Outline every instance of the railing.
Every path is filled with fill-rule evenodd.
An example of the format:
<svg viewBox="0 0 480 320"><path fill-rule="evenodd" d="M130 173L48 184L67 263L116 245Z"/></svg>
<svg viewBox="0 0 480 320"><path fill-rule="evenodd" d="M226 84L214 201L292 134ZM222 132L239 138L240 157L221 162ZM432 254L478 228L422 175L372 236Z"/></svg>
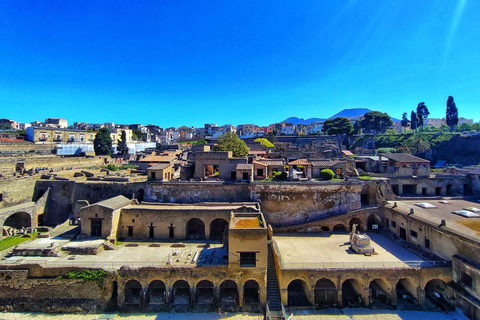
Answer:
<svg viewBox="0 0 480 320"><path fill-rule="evenodd" d="M161 261L121 261L117 262L107 261L92 261L70 260L54 260L54 261L35 259L24 259L20 256L17 257L20 259L11 259L5 260L0 262L0 265L10 265L27 264L32 265L37 264L45 268L48 267L69 267L92 268L110 269L111 270L119 269L122 267L130 267L134 268L147 267L158 267L170 265L165 260ZM189 265L185 267L189 267Z"/></svg>
<svg viewBox="0 0 480 320"><path fill-rule="evenodd" d="M372 269L395 268L424 268L447 267L451 267L451 261L435 261L415 260L410 261L375 261L353 262L286 262L282 263L282 268L285 269Z"/></svg>

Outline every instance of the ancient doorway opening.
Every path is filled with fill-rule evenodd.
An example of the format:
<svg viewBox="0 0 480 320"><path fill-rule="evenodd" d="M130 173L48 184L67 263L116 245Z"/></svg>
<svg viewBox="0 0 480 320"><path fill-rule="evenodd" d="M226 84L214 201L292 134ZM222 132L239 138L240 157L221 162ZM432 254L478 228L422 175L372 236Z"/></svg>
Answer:
<svg viewBox="0 0 480 320"><path fill-rule="evenodd" d="M196 285L195 299L197 306L210 306L214 304L215 302L214 291L214 287L213 283L207 280L202 280Z"/></svg>
<svg viewBox="0 0 480 320"><path fill-rule="evenodd" d="M245 282L244 287L244 302L246 305L259 303L259 287L258 283L254 280L249 280Z"/></svg>
<svg viewBox="0 0 480 320"><path fill-rule="evenodd" d="M135 198L139 201L137 202L142 202L144 199L144 195L145 193L144 189L139 189L137 193L137 197Z"/></svg>
<svg viewBox="0 0 480 320"><path fill-rule="evenodd" d="M307 297L308 288L306 283L302 280L296 279L298 280L294 280L289 284L287 289L288 293L288 305L291 306L309 306L310 304Z"/></svg>
<svg viewBox="0 0 480 320"><path fill-rule="evenodd" d="M392 185L392 191L395 195L399 196L400 195L399 192L399 185Z"/></svg>
<svg viewBox="0 0 480 320"><path fill-rule="evenodd" d="M453 196L453 186L450 184L448 184L447 187L447 196Z"/></svg>
<svg viewBox="0 0 480 320"><path fill-rule="evenodd" d="M397 302L397 306L401 307L403 305L409 306L413 306L418 305L417 293L417 289L414 283L411 279L406 278L402 278L397 282L396 287Z"/></svg>
<svg viewBox="0 0 480 320"><path fill-rule="evenodd" d="M445 282L439 279L433 279L428 282L425 287L426 307L434 309L439 308L444 311L450 311L454 310L454 299L452 290L449 288Z"/></svg>
<svg viewBox="0 0 480 320"><path fill-rule="evenodd" d="M323 278L323 279L318 280L316 284L314 289L315 303L318 306L323 308L335 306L336 302L336 289L335 285L331 280Z"/></svg>
<svg viewBox="0 0 480 320"><path fill-rule="evenodd" d="M238 306L238 297L239 297L237 284L234 281L230 280L225 280L220 286L220 302L222 306L230 306L234 307Z"/></svg>
<svg viewBox="0 0 480 320"><path fill-rule="evenodd" d="M388 282L383 279L382 279L377 278L370 282L369 288L369 292L370 304L385 305L385 304L390 305L391 303L390 290Z"/></svg>
<svg viewBox="0 0 480 320"><path fill-rule="evenodd" d="M102 226L103 220L101 219L91 219L91 237L101 237L102 235Z"/></svg>
<svg viewBox="0 0 480 320"><path fill-rule="evenodd" d="M174 283L174 284L172 288L173 296L173 304L178 305L190 305L190 287L188 283L184 280L179 280Z"/></svg>
<svg viewBox="0 0 480 320"><path fill-rule="evenodd" d="M399 227L399 237L404 240L406 241L407 240L406 237L406 229L402 227Z"/></svg>
<svg viewBox="0 0 480 320"><path fill-rule="evenodd" d="M361 293L363 289L361 285L357 280L353 279L347 279L342 285L342 307L360 307L362 304L362 298Z"/></svg>
<svg viewBox="0 0 480 320"><path fill-rule="evenodd" d="M377 228L376 226L377 230L380 225L380 220L373 214L369 216L367 220L367 230L372 231L370 230L374 230L374 227L376 224Z"/></svg>
<svg viewBox="0 0 480 320"><path fill-rule="evenodd" d="M117 309L118 307L118 285L117 281L113 281L111 287L112 288L111 291L112 293L110 298L107 304L106 311L113 311Z"/></svg>
<svg viewBox="0 0 480 320"><path fill-rule="evenodd" d="M243 172L243 178L241 179L245 180L249 180L249 176L248 172Z"/></svg>
<svg viewBox="0 0 480 320"><path fill-rule="evenodd" d="M149 227L149 238L152 239L154 238L154 233L155 227L152 222Z"/></svg>
<svg viewBox="0 0 480 320"><path fill-rule="evenodd" d="M406 195L416 195L416 193L417 185L409 185L405 184L404 186L403 184L403 194Z"/></svg>
<svg viewBox="0 0 480 320"><path fill-rule="evenodd" d="M174 233L175 226L174 228L173 224L172 222L168 228L169 230L169 238L171 239L175 238L175 231Z"/></svg>
<svg viewBox="0 0 480 320"><path fill-rule="evenodd" d="M148 289L146 296L149 304L165 304L166 302L166 287L163 281L159 280L154 280L149 284Z"/></svg>
<svg viewBox="0 0 480 320"><path fill-rule="evenodd" d="M140 283L138 281L134 280L130 280L126 283L125 288L125 303L128 304L136 304L140 305L141 303L141 295L142 287Z"/></svg>
<svg viewBox="0 0 480 320"><path fill-rule="evenodd" d="M201 220L197 218L192 218L187 222L186 227L186 238L189 239L205 239L205 226L202 220Z"/></svg>
<svg viewBox="0 0 480 320"><path fill-rule="evenodd" d="M440 196L442 192L442 187L436 187L435 190L435 194L436 196Z"/></svg>
<svg viewBox="0 0 480 320"><path fill-rule="evenodd" d="M228 223L225 219L219 218L217 218L210 223L210 239L213 240L223 240L224 236L224 233L228 231Z"/></svg>

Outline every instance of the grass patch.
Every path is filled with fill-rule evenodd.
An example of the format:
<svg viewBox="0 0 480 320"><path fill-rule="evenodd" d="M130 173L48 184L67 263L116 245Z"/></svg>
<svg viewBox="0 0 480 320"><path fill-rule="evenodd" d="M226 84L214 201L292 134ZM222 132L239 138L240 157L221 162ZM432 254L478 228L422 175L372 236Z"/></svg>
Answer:
<svg viewBox="0 0 480 320"><path fill-rule="evenodd" d="M19 244L27 241L35 239L37 237L38 233L32 233L30 237L14 236L8 237L0 241L0 251L2 251Z"/></svg>
<svg viewBox="0 0 480 320"><path fill-rule="evenodd" d="M359 176L360 179L364 179L369 180L375 179L373 177L369 176Z"/></svg>
<svg viewBox="0 0 480 320"><path fill-rule="evenodd" d="M69 272L65 275L63 276L59 276L59 279L82 279L86 281L95 281L100 286L102 286L106 273L104 270L85 270L81 272Z"/></svg>
<svg viewBox="0 0 480 320"><path fill-rule="evenodd" d="M132 169L137 169L137 166L133 165L125 165L117 166L113 164L109 164L106 166L102 166L102 168L112 171L118 171Z"/></svg>

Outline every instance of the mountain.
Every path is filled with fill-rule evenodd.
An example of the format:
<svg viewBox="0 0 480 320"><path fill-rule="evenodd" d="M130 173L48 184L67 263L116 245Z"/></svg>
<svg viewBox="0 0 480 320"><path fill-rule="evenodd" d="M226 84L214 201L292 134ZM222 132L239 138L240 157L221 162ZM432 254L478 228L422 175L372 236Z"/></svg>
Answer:
<svg viewBox="0 0 480 320"><path fill-rule="evenodd" d="M313 122L318 121L323 121L326 119L320 118L310 118L306 119L294 117L290 117L280 122L281 123L292 123L295 125L299 124L306 125L312 124Z"/></svg>
<svg viewBox="0 0 480 320"><path fill-rule="evenodd" d="M372 110L365 108L354 108L350 109L344 109L336 114L332 116L329 118L327 119L333 119L339 117L358 117L363 115L368 112L372 111Z"/></svg>

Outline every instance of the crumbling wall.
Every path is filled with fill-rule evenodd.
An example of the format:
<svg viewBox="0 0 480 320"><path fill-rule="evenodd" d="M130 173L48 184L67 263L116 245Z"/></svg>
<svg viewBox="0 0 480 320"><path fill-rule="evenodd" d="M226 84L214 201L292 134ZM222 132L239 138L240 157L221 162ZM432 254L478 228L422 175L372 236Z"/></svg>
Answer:
<svg viewBox="0 0 480 320"><path fill-rule="evenodd" d="M26 202L32 201L36 180L29 177L23 178L18 178L10 180L0 180L0 192L2 200L0 203L0 208L7 207L19 204Z"/></svg>

